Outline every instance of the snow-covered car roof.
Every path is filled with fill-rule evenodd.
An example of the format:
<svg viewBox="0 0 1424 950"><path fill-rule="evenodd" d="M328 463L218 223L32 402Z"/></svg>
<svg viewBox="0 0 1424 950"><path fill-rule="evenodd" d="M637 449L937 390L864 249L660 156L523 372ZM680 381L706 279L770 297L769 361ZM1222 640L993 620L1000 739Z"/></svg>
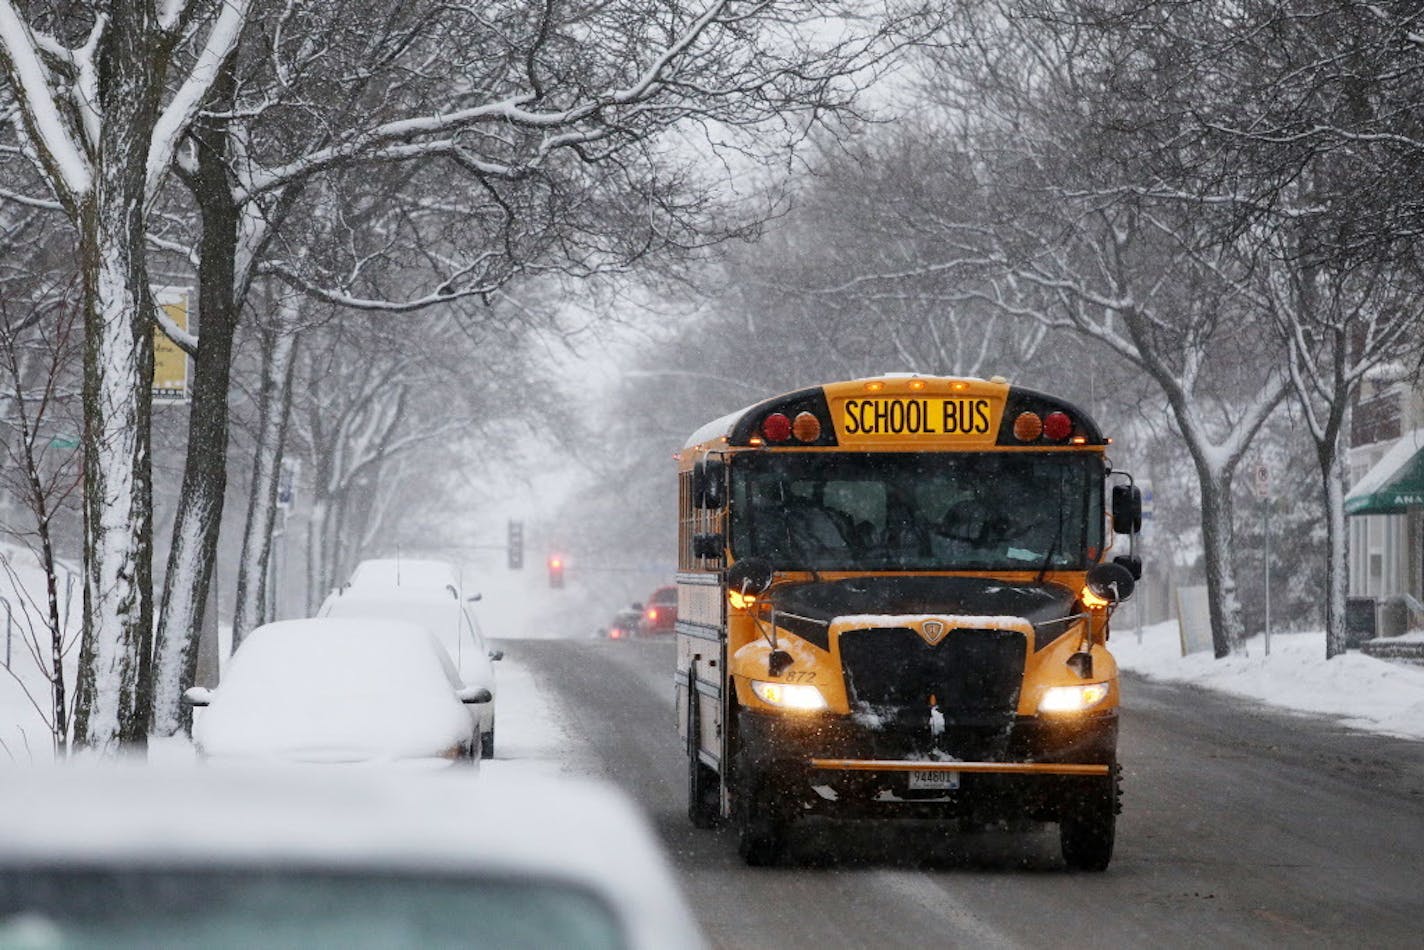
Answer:
<svg viewBox="0 0 1424 950"><path fill-rule="evenodd" d="M228 662L211 703L194 718L193 743L205 757L270 757L284 760L346 762L438 760L472 743L471 715L454 693L461 685L444 648L424 628L409 622L360 618L319 618L276 622L250 632Z"/></svg>
<svg viewBox="0 0 1424 950"><path fill-rule="evenodd" d="M577 888L604 900L622 923L628 946L639 948L694 947L702 945L694 921L646 822L621 792L603 784L565 777L480 775L472 772L405 773L375 770L356 773L315 769L215 769L83 764L0 770L0 869L99 868L287 869L294 874L326 872L456 876L542 881ZM261 920L253 920L253 942L260 944Z"/></svg>
<svg viewBox="0 0 1424 950"><path fill-rule="evenodd" d="M461 672L489 677L488 660L477 660L488 649L465 603L450 597L447 593L427 588L403 588L351 588L328 597L321 607L319 616L325 618L399 619L418 625L433 635L452 658L468 658ZM493 688L493 684L482 679L481 684Z"/></svg>
<svg viewBox="0 0 1424 950"><path fill-rule="evenodd" d="M358 563L351 575L348 585L353 588L374 587L386 587L438 589L442 590L448 587L458 592L460 585L460 576L456 568L448 562L432 559L398 558L366 559Z"/></svg>

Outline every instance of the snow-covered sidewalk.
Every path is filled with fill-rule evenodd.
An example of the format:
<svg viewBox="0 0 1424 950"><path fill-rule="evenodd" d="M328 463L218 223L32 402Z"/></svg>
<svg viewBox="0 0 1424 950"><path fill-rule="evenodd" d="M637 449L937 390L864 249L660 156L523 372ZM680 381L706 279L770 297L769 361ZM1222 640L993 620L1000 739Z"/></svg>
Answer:
<svg viewBox="0 0 1424 950"><path fill-rule="evenodd" d="M1245 697L1270 706L1308 713L1338 716L1345 726L1404 738L1424 739L1424 668L1379 660L1354 651L1326 662L1323 631L1272 635L1270 656L1266 655L1263 637L1250 638L1247 653L1217 661L1210 652L1181 656L1178 623L1174 620L1144 627L1140 644L1132 626L1116 628L1109 644L1121 667L1155 680L1189 683Z"/></svg>

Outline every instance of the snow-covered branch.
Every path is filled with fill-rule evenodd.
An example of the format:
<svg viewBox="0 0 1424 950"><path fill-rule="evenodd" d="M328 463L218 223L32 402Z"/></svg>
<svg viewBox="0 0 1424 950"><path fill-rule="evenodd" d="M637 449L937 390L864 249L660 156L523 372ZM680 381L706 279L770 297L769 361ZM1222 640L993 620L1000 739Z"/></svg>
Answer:
<svg viewBox="0 0 1424 950"><path fill-rule="evenodd" d="M0 58L17 96L25 125L40 152L40 158L65 203L73 206L85 198L92 187L93 171L71 129L63 118L55 98L50 74L40 61L36 40L30 26L19 14L11 0L0 0Z"/></svg>
<svg viewBox="0 0 1424 950"><path fill-rule="evenodd" d="M187 130L225 63L235 50L247 20L251 0L221 0L219 14L210 29L202 48L179 89L164 108L155 124L150 141L144 191L151 203L172 161L177 144ZM184 4L176 0L169 0L165 5L164 15L176 21L182 15Z"/></svg>

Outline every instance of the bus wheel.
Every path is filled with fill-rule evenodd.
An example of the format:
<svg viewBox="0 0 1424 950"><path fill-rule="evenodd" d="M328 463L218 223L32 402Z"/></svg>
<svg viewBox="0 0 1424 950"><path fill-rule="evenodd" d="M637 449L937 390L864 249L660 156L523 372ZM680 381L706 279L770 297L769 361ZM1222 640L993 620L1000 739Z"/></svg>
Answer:
<svg viewBox="0 0 1424 950"><path fill-rule="evenodd" d="M1091 785L1085 785L1066 806L1060 818L1060 846L1064 863L1072 870L1100 872L1106 870L1111 860L1114 848L1116 816L1120 809L1119 800L1120 790L1119 767L1114 763L1111 776L1093 780Z"/></svg>
<svg viewBox="0 0 1424 950"><path fill-rule="evenodd" d="M694 827L701 829L709 829L716 826L720 817L720 798L719 777L716 771L702 763L694 753L689 759L688 816Z"/></svg>
<svg viewBox="0 0 1424 950"><path fill-rule="evenodd" d="M774 864L784 848L788 821L782 812L770 782L752 773L743 792L737 796L738 836L738 850L745 863L751 866L766 866Z"/></svg>

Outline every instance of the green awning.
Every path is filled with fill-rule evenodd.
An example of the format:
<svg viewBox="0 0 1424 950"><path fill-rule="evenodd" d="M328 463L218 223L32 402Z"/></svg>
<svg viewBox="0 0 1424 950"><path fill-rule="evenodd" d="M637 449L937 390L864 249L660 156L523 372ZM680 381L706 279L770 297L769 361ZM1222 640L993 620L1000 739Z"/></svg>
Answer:
<svg viewBox="0 0 1424 950"><path fill-rule="evenodd" d="M1401 514L1412 508L1424 506L1424 429L1417 429L1404 435L1365 475L1351 490L1345 499L1344 506L1347 515Z"/></svg>

